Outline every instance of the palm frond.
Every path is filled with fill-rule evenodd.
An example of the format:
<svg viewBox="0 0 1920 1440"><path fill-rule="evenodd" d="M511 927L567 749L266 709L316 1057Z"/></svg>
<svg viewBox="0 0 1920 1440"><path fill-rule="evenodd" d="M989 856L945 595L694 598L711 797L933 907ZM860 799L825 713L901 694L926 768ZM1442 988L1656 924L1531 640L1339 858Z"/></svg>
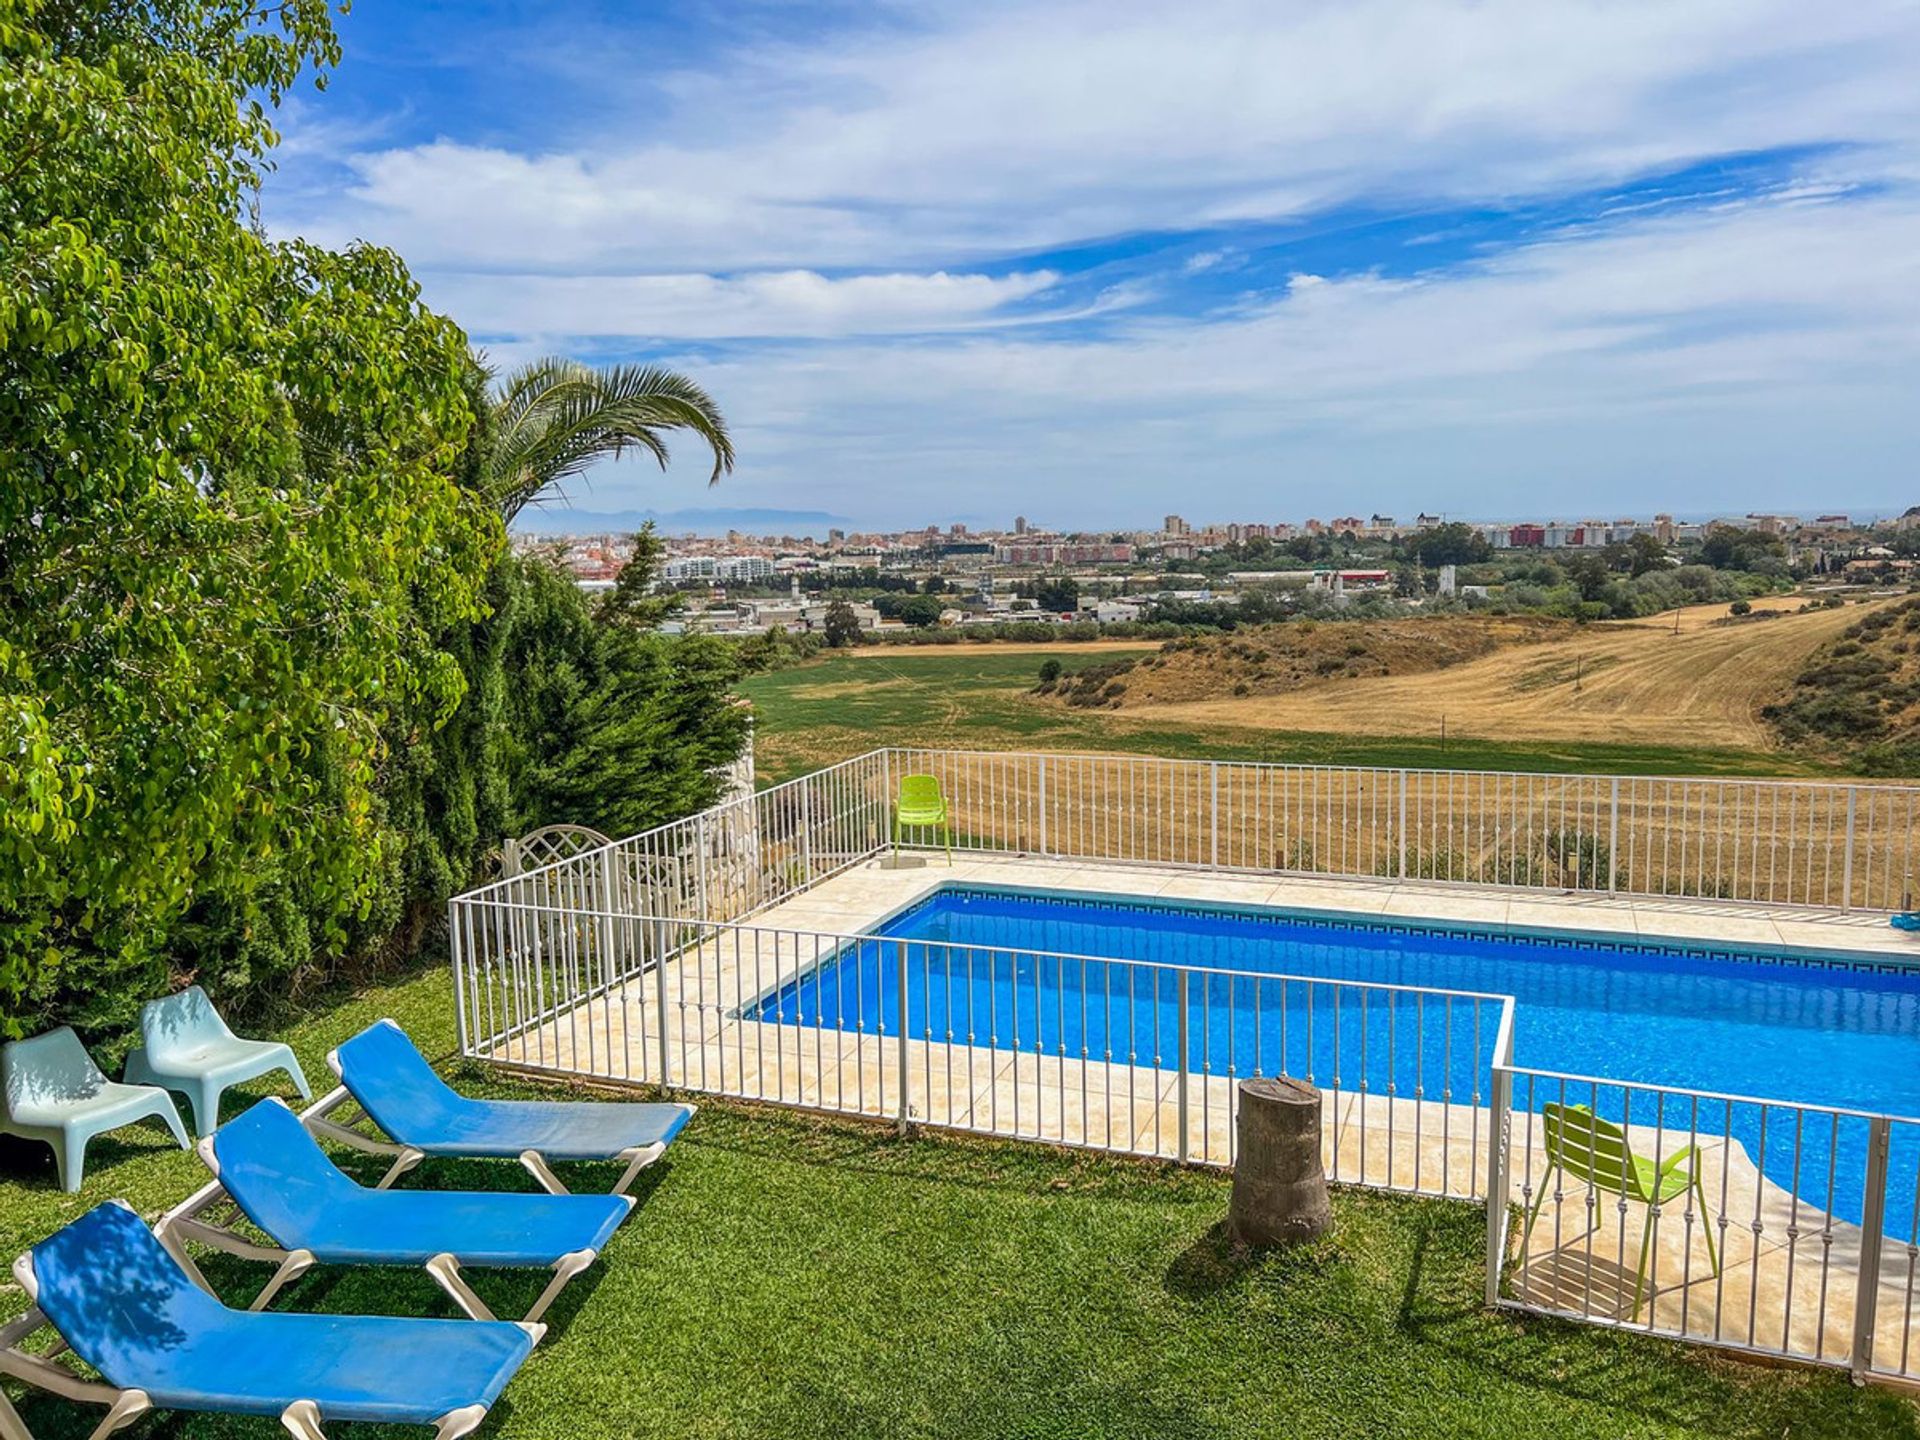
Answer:
<svg viewBox="0 0 1920 1440"><path fill-rule="evenodd" d="M551 358L530 363L509 375L496 390L494 450L489 468L489 487L497 505L508 519L558 483L583 474L601 459L618 457L630 448L646 451L664 468L671 457L660 431L685 428L706 441L714 456L710 485L732 469L736 454L720 408L699 385L678 372L652 365L595 368L570 360Z"/></svg>

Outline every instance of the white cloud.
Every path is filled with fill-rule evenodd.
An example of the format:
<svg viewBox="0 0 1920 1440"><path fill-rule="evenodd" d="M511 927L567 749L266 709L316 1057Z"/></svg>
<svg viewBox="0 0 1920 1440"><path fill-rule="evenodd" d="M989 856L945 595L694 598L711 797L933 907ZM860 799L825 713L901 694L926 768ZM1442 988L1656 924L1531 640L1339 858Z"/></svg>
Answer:
<svg viewBox="0 0 1920 1440"><path fill-rule="evenodd" d="M1047 340L1012 331L930 343L841 343L702 364L703 379L741 423L742 470L729 489L735 503L809 502L874 520L926 520L957 511L1035 513L1052 494L1064 520L1144 520L1174 503L1201 514L1283 517L1379 504L1500 513L1907 501L1920 425L1910 395L1920 392L1920 207L1907 197L1851 202L1844 220L1797 205L1756 206L1528 247L1475 268L1416 280L1350 279L1301 285L1251 313L1204 320L1135 319L1098 341Z"/></svg>
<svg viewBox="0 0 1920 1440"><path fill-rule="evenodd" d="M723 278L704 274L559 276L468 273L435 277L427 285L428 302L459 317L469 329L482 334L553 332L588 337L624 336L639 339L714 339L752 337L814 337L931 332L1010 322L1004 307L1047 291L1059 278L1048 270L1004 276L893 273L831 278L809 271L782 271Z"/></svg>
<svg viewBox="0 0 1920 1440"><path fill-rule="evenodd" d="M844 266L925 269L1106 234L1292 216L1361 196L1467 200L1603 183L1703 156L1842 140L1889 148L1874 164L1912 163L1920 136L1920 24L1900 0L1808 8L1801 0L1649 0L1600 6L1585 0L1323 0L1278 7L1263 0L1200 0L1182 6L1074 3L916 7L865 36L837 33L810 47L741 49L673 79L671 111L635 113L630 126L595 125L592 140L528 154L444 140L346 155L357 180L347 192L280 217L324 239L360 234L394 244L422 268L720 270ZM625 81L608 68L608 94Z"/></svg>
<svg viewBox="0 0 1920 1440"><path fill-rule="evenodd" d="M1473 507L1494 513L1906 501L1920 418L1920 23L1905 0L1810 7L1801 0L1193 0L1177 8L1142 0L903 0L864 30L781 47L754 40L629 91L626 69L585 53L554 62L593 94L576 134L560 114L536 148L446 138L401 146L370 130L301 134L295 172L329 159L328 183L270 189L271 219L329 243L360 236L396 246L426 280L429 299L493 342L495 358L731 339L694 367L735 419L743 460L728 503L825 508L880 521L1016 510L1063 521L1148 519L1167 509L1280 518L1314 511ZM1155 280L1123 279L1083 303L1058 299L1044 253L1109 236L1305 218L1347 202L1443 209L1562 195L1711 157L1809 146L1791 184L1762 203L1735 187L1676 216L1624 194L1601 227L1414 279L1309 273L1185 319L1152 313ZM659 478L621 466L597 479L600 499L658 499ZM1242 256L1195 253L1185 271L1227 273ZM1096 313L1100 327L1035 326Z"/></svg>

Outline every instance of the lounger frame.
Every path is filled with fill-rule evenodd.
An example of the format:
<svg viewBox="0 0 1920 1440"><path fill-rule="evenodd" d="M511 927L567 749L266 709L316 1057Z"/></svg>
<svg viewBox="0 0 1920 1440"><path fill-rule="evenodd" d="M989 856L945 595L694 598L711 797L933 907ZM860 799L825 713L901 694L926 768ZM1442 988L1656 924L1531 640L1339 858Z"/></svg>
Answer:
<svg viewBox="0 0 1920 1440"><path fill-rule="evenodd" d="M250 1238L236 1227L246 1219L245 1212L219 1182L220 1166L211 1135L199 1141L196 1150L215 1180L163 1216L154 1226L155 1236L201 1288L214 1292L185 1246L189 1240L243 1259L276 1266L264 1287L248 1305L248 1310L262 1311L282 1289L321 1261L307 1248L286 1249ZM469 1318L488 1321L499 1318L466 1281L457 1255L449 1251L432 1256L421 1267ZM526 1323L538 1322L570 1281L591 1266L599 1254L598 1248L585 1247L562 1254L550 1267L553 1277L521 1320ZM622 1194L630 1214L635 1198Z"/></svg>
<svg viewBox="0 0 1920 1440"><path fill-rule="evenodd" d="M85 1379L59 1361L68 1348L56 1331L51 1346L33 1353L22 1348L23 1341L51 1323L37 1305L39 1288L30 1251L18 1257L11 1268L15 1280L27 1295L31 1306L22 1316L0 1329L0 1376L71 1401L107 1406L107 1413L90 1434L90 1440L103 1440L155 1407L148 1393L138 1388L119 1388L103 1381ZM303 1398L289 1403L279 1416L282 1426L299 1440L326 1440L318 1401ZM473 1405L451 1411L434 1421L434 1440L458 1440L476 1429L486 1417L487 1406ZM18 1411L0 1388L0 1440L35 1440ZM545 1332L544 1324L517 1322L537 1344ZM197 1269L184 1266L195 1283L207 1288Z"/></svg>
<svg viewBox="0 0 1920 1440"><path fill-rule="evenodd" d="M375 1188L385 1188L427 1158L427 1152L394 1141L369 1135L360 1125L378 1126L356 1103L352 1103L352 1118L339 1122L320 1114L320 1103L302 1114L311 1132L372 1155L393 1157L391 1167ZM626 1196L640 1172L659 1159L667 1147L665 1142L656 1142L643 1146L631 1147L610 1158L627 1166L609 1193ZM518 1156L519 1162L546 1191L557 1195L571 1193L554 1172L546 1156L537 1150L526 1150ZM342 1073L337 1050L328 1052L325 1062L337 1079ZM344 1084L324 1099L343 1096L351 1103L351 1096ZM685 1107L691 1115L698 1108L690 1104Z"/></svg>

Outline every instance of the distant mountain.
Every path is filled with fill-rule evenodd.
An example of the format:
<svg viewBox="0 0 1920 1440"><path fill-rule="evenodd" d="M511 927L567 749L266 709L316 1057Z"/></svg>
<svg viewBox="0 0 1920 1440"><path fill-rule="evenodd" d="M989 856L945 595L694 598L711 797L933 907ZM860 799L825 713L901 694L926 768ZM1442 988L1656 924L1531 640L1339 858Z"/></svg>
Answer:
<svg viewBox="0 0 1920 1440"><path fill-rule="evenodd" d="M662 512L651 510L593 511L557 506L529 506L516 517L512 528L519 533L543 535L581 535L632 532L651 519L664 534L694 533L721 536L731 529L751 534L814 535L823 538L829 528L854 528L849 518L821 511L738 508L693 508Z"/></svg>

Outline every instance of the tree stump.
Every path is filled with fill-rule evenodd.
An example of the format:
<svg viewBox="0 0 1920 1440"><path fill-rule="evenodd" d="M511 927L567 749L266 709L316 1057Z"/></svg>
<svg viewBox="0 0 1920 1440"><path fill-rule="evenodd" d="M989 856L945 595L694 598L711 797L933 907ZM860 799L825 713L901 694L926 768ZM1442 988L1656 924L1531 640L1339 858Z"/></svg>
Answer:
<svg viewBox="0 0 1920 1440"><path fill-rule="evenodd" d="M1229 1231L1235 1242L1261 1248L1299 1244L1323 1234L1332 1222L1321 1153L1322 1105L1320 1092L1313 1086L1293 1079L1261 1077L1239 1085L1238 1149L1229 1210Z"/></svg>

